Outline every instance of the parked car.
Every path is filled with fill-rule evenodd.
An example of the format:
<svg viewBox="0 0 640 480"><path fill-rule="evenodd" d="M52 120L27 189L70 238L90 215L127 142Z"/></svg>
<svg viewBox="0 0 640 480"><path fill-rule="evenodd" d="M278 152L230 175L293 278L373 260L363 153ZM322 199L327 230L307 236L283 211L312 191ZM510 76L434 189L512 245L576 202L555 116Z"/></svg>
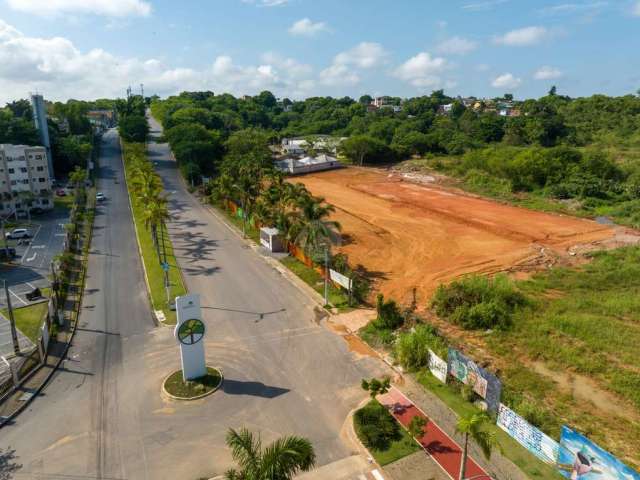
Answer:
<svg viewBox="0 0 640 480"><path fill-rule="evenodd" d="M14 248L8 247L10 248L0 248L0 260L10 260L16 257L16 252L15 248Z"/></svg>
<svg viewBox="0 0 640 480"><path fill-rule="evenodd" d="M101 202L106 200L106 196L101 192L98 192L96 195L96 201Z"/></svg>
<svg viewBox="0 0 640 480"><path fill-rule="evenodd" d="M56 190L56 195L60 197L66 196L67 194L65 189L64 188L60 188Z"/></svg>
<svg viewBox="0 0 640 480"><path fill-rule="evenodd" d="M31 234L29 230L24 228L17 228L10 231L12 232L7 232L5 235L7 239L27 239L31 237Z"/></svg>

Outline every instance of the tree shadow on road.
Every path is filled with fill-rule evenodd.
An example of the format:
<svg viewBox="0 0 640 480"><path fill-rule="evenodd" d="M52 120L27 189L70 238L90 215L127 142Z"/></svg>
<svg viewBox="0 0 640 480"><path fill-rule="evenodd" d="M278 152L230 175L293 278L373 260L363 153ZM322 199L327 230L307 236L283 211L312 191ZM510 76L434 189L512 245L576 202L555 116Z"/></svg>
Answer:
<svg viewBox="0 0 640 480"><path fill-rule="evenodd" d="M0 448L0 480L8 480L13 478L13 474L22 468L22 465L15 462L16 459L15 450L9 448L5 450Z"/></svg>
<svg viewBox="0 0 640 480"><path fill-rule="evenodd" d="M244 395L272 399L287 393L291 390L289 389L272 386L268 386L260 382L231 380L225 378L222 387L223 392L230 395Z"/></svg>

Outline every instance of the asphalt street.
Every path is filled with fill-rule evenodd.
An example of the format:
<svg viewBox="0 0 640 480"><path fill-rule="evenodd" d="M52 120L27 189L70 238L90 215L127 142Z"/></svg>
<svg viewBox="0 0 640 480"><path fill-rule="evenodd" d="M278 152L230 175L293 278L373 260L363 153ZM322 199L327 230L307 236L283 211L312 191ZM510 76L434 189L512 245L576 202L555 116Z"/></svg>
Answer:
<svg viewBox="0 0 640 480"><path fill-rule="evenodd" d="M347 415L365 396L359 386L361 378L386 373L386 368L380 360L351 353L345 340L318 324L313 302L270 266L188 193L166 145L150 144L150 154L164 180L174 217L169 227L189 291L200 294L208 334L204 341L208 363L221 368L226 378L221 390L206 399L180 403L161 396L162 380L181 365L172 327L156 326L151 317L126 194L116 134L112 130L103 136L99 186L109 200L98 209L80 326L68 359L55 378L14 424L0 430L0 452L14 451L20 468L13 478L144 479L176 478L189 479L223 473L232 463L223 439L228 428L244 426L262 434L265 442L285 434L305 435L314 443L320 466L343 459L355 452L340 435Z"/></svg>

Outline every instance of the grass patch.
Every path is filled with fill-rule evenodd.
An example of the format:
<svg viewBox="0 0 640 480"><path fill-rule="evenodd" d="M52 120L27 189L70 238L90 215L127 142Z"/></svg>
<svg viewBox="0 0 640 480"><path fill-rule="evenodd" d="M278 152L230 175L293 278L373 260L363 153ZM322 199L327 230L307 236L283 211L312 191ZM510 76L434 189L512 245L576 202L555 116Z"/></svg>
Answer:
<svg viewBox="0 0 640 480"><path fill-rule="evenodd" d="M222 376L219 370L211 367L207 367L207 375L187 382L183 381L183 371L179 370L173 373L165 380L164 387L167 392L174 396L181 398L188 399L209 393L219 387L222 380Z"/></svg>
<svg viewBox="0 0 640 480"><path fill-rule="evenodd" d="M31 305L13 309L16 326L25 336L35 343L39 336L42 323L47 312L48 303L45 301ZM9 313L7 309L2 309L2 313L8 320L9 316ZM43 289L42 293L44 297L48 297L49 293L49 289Z"/></svg>
<svg viewBox="0 0 640 480"><path fill-rule="evenodd" d="M324 296L324 280L321 274L314 269L307 266L294 257L290 256L280 260L282 264L286 266L291 271L321 295ZM329 282L328 295L328 299L329 303L339 310L342 311L350 310L348 294L343 290Z"/></svg>
<svg viewBox="0 0 640 480"><path fill-rule="evenodd" d="M488 429L496 433L496 438L502 450L502 454L510 460L528 476L533 479L563 479L556 469L541 462L496 425L489 425ZM424 387L432 392L459 416L464 417L479 411L474 405L464 399L455 387L447 384L443 384L427 371L423 370L417 376L418 382Z"/></svg>
<svg viewBox="0 0 640 480"><path fill-rule="evenodd" d="M368 449L378 464L383 466L394 462L422 449L409 434L375 398L354 414L354 428L359 438Z"/></svg>
<svg viewBox="0 0 640 480"><path fill-rule="evenodd" d="M152 237L151 231L144 224L141 206L132 201L133 216L137 231L141 252L149 283L151 300L154 310L162 310L166 319L165 323L172 325L176 324L176 312L169 309L165 287L164 274ZM170 292L169 297L172 301L176 296L186 295L187 291L183 283L181 273L175 257L172 244L167 232L163 229L159 234L159 244L164 243L167 254L167 262L170 266L169 273ZM127 171L127 178L129 178L128 167L128 155L146 155L146 149L145 144L124 143L124 151L125 167ZM132 197L129 181L127 181L130 197Z"/></svg>

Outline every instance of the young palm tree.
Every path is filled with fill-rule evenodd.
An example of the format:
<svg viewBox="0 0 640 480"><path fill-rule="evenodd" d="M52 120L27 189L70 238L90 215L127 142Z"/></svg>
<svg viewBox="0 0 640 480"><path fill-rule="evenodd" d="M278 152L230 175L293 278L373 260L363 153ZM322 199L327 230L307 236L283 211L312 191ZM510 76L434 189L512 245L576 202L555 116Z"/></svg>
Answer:
<svg viewBox="0 0 640 480"><path fill-rule="evenodd" d="M305 251L313 254L319 252L321 249L326 248L337 239L341 227L339 223L335 221L328 220L328 218L335 210L334 206L324 203L324 198L307 195L301 198L297 206L298 210L297 221L295 227L296 241Z"/></svg>
<svg viewBox="0 0 640 480"><path fill-rule="evenodd" d="M151 229L152 238L159 258L161 258L160 251L160 247L158 237L158 230L164 223L170 219L170 216L167 205L167 199L163 196L157 196L148 203L144 203L143 217L145 226L147 229Z"/></svg>
<svg viewBox="0 0 640 480"><path fill-rule="evenodd" d="M468 447L469 437L471 437L481 449L485 457L489 459L493 449L497 444L494 432L486 430L491 422L489 418L485 413L478 412L459 419L456 426L456 431L460 433L464 434L464 444L462 454L460 469L459 480L464 480L466 472L466 465L468 454Z"/></svg>
<svg viewBox="0 0 640 480"><path fill-rule="evenodd" d="M298 436L282 437L263 449L259 434L256 438L251 432L244 428L238 431L231 429L227 432L226 441L227 445L231 450L233 458L238 465L239 469L231 469L226 472L225 476L227 480L289 480L299 472L309 471L315 465L315 453L312 445L308 440Z"/></svg>

